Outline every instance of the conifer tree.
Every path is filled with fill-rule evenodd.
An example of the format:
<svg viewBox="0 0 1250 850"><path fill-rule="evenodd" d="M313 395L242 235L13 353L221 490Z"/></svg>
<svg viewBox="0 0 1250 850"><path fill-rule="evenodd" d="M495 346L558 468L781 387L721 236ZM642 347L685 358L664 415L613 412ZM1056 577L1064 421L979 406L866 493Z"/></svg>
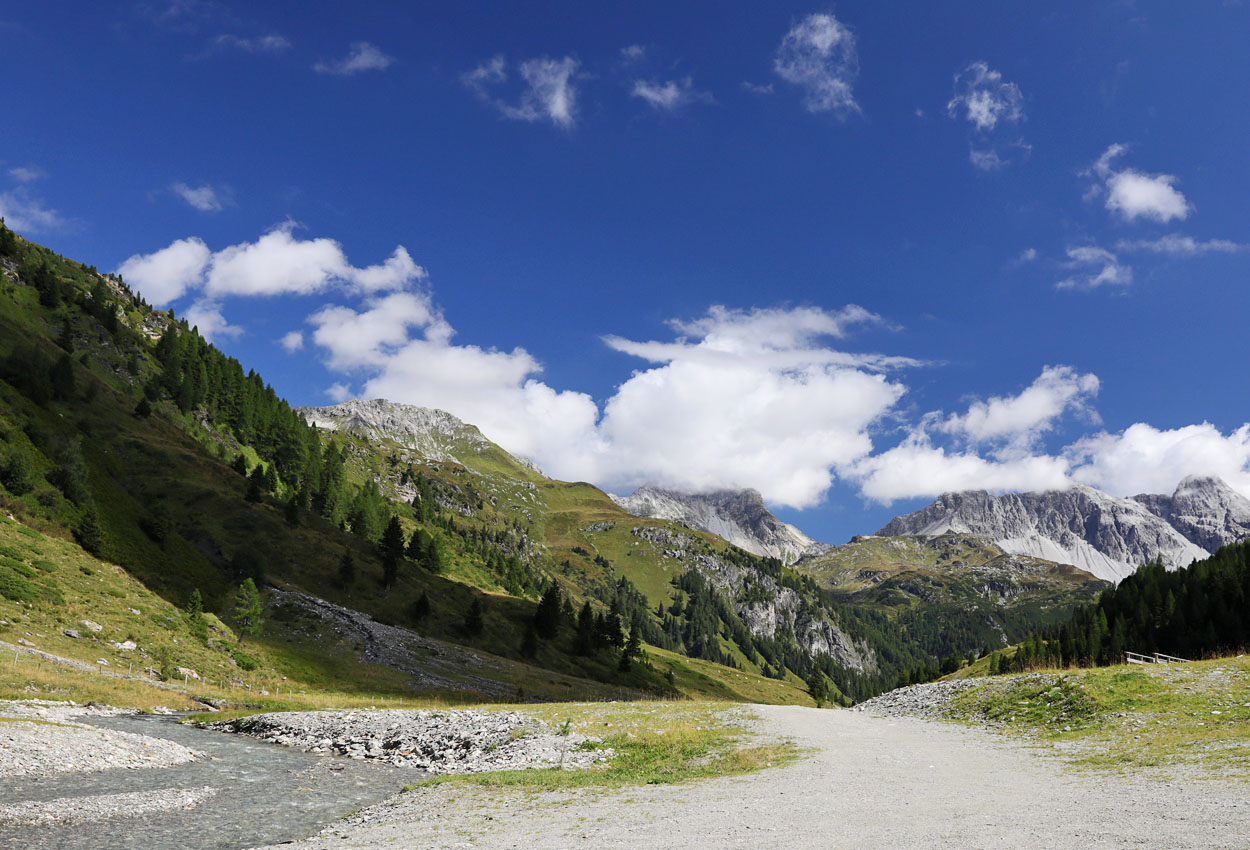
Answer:
<svg viewBox="0 0 1250 850"><path fill-rule="evenodd" d="M88 502L85 507L79 520L73 531L75 539L84 550L93 555L99 556L103 549L104 535L94 503Z"/></svg>
<svg viewBox="0 0 1250 850"><path fill-rule="evenodd" d="M467 634L471 636L477 636L481 634L484 628L484 614L483 605L480 597L475 596L466 614L464 622L464 629Z"/></svg>
<svg viewBox="0 0 1250 850"><path fill-rule="evenodd" d="M194 588L185 610L191 632L198 639L204 643L208 643L208 622L205 616L202 597L199 588Z"/></svg>
<svg viewBox="0 0 1250 850"><path fill-rule="evenodd" d="M337 577L337 582L340 587L344 589L350 588L355 582L356 576L356 570L354 558L350 549L346 549L341 557L338 568Z"/></svg>
<svg viewBox="0 0 1250 850"><path fill-rule="evenodd" d="M263 627L263 605L259 591L254 581L250 577L241 583L236 597L235 616L239 626L239 641L242 642L244 636L253 637L259 636Z"/></svg>
<svg viewBox="0 0 1250 850"><path fill-rule="evenodd" d="M629 636L622 650L618 667L621 672L629 672L632 668L633 661L641 657L642 647L639 622L635 620L631 626Z"/></svg>
<svg viewBox="0 0 1250 850"><path fill-rule="evenodd" d="M537 607L533 620L534 627L538 637L548 640L558 637L560 624L562 595L558 584L554 580L542 597Z"/></svg>
<svg viewBox="0 0 1250 850"><path fill-rule="evenodd" d="M577 654L584 656L590 656L596 648L595 617L589 602L586 600L577 618L577 629L575 647Z"/></svg>
<svg viewBox="0 0 1250 850"><path fill-rule="evenodd" d="M526 658L531 659L537 655L538 649L538 635L533 622L527 624L520 649L522 656Z"/></svg>
<svg viewBox="0 0 1250 850"><path fill-rule="evenodd" d="M429 616L431 609L427 591L423 591L421 595L412 606L411 614L414 621L421 622Z"/></svg>

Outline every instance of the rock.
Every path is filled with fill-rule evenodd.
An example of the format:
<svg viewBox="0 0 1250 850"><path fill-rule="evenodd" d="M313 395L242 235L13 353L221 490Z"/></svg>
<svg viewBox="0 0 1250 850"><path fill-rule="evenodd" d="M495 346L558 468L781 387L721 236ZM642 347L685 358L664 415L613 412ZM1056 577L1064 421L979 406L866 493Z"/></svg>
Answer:
<svg viewBox="0 0 1250 850"><path fill-rule="evenodd" d="M128 640L120 642L114 642L112 645L120 651L133 651L137 649L137 644L133 641Z"/></svg>
<svg viewBox="0 0 1250 850"><path fill-rule="evenodd" d="M103 626L96 622L91 620L82 620L79 624L91 631L97 633L103 630Z"/></svg>
<svg viewBox="0 0 1250 850"><path fill-rule="evenodd" d="M24 638L18 638L18 644L22 646L34 648L35 644L29 641Z"/></svg>
<svg viewBox="0 0 1250 850"><path fill-rule="evenodd" d="M174 671L177 676L189 679L199 680L201 678L196 671L192 669L179 666L180 667L175 667Z"/></svg>
<svg viewBox="0 0 1250 850"><path fill-rule="evenodd" d="M63 634L68 637L75 639L79 639L81 636L79 632L75 629L71 628L63 629Z"/></svg>
<svg viewBox="0 0 1250 850"><path fill-rule="evenodd" d="M133 608L128 608L129 612L137 616L141 615L141 611L139 609Z"/></svg>
<svg viewBox="0 0 1250 850"><path fill-rule="evenodd" d="M98 658L95 663L98 665L106 666L110 666L110 662L106 659L102 658Z"/></svg>

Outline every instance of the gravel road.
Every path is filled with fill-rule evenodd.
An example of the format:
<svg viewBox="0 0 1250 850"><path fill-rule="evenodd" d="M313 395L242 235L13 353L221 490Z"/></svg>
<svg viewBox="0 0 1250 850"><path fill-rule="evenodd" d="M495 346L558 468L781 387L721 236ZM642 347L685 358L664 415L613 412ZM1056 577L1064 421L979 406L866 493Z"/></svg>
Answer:
<svg viewBox="0 0 1250 850"><path fill-rule="evenodd" d="M907 850L914 848L1092 850L1100 848L1153 848L1214 850L1250 847L1250 795L1244 785L1208 781L1170 784L1123 777L1064 771L1057 761L992 733L914 718L879 717L860 712L782 707L756 707L763 733L791 739L813 752L794 764L752 775L677 786L651 786L621 791L535 792L479 789L450 784L420 789L366 810L315 838L283 848L500 848L631 848L837 848Z"/></svg>

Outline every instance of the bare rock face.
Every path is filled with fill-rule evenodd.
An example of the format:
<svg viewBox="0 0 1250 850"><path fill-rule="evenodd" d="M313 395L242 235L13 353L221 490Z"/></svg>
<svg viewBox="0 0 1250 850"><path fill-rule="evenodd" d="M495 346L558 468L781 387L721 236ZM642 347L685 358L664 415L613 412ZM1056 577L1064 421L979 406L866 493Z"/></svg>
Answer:
<svg viewBox="0 0 1250 850"><path fill-rule="evenodd" d="M1211 553L1223 546L1250 537L1250 501L1227 485L1221 478L1209 476L1191 476L1182 480L1171 496L1142 494L1131 498L1152 513L1166 521L1189 541Z"/></svg>
<svg viewBox="0 0 1250 850"><path fill-rule="evenodd" d="M395 403L382 399L352 400L335 405L322 407L301 407L295 409L309 424L325 430L351 432L374 439L390 439L407 445L431 460L461 462L455 452L490 444L478 429L441 410Z"/></svg>
<svg viewBox="0 0 1250 850"><path fill-rule="evenodd" d="M779 520L765 506L760 494L753 490L725 490L699 494L687 494L647 484L626 497L611 496L615 502L634 516L671 520L717 535L736 546L761 557L772 557L788 564L821 546L795 527Z"/></svg>
<svg viewBox="0 0 1250 850"><path fill-rule="evenodd" d="M1067 490L999 495L978 491L944 494L923 510L895 518L877 534L884 536L937 535L949 531L984 536L1008 553L1032 556L1076 566L1102 579L1115 582L1131 574L1142 564L1160 557L1169 568L1178 568L1210 555L1207 549L1191 540L1147 505L1134 499L1119 499L1081 484Z"/></svg>

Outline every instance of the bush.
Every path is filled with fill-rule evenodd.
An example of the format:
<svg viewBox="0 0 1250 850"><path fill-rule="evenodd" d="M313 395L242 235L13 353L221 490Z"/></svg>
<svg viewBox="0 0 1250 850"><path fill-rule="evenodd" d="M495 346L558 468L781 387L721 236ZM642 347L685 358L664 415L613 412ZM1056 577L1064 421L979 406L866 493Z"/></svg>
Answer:
<svg viewBox="0 0 1250 850"><path fill-rule="evenodd" d="M244 671L253 671L260 668L260 662L253 657L235 648L231 654L239 668Z"/></svg>

